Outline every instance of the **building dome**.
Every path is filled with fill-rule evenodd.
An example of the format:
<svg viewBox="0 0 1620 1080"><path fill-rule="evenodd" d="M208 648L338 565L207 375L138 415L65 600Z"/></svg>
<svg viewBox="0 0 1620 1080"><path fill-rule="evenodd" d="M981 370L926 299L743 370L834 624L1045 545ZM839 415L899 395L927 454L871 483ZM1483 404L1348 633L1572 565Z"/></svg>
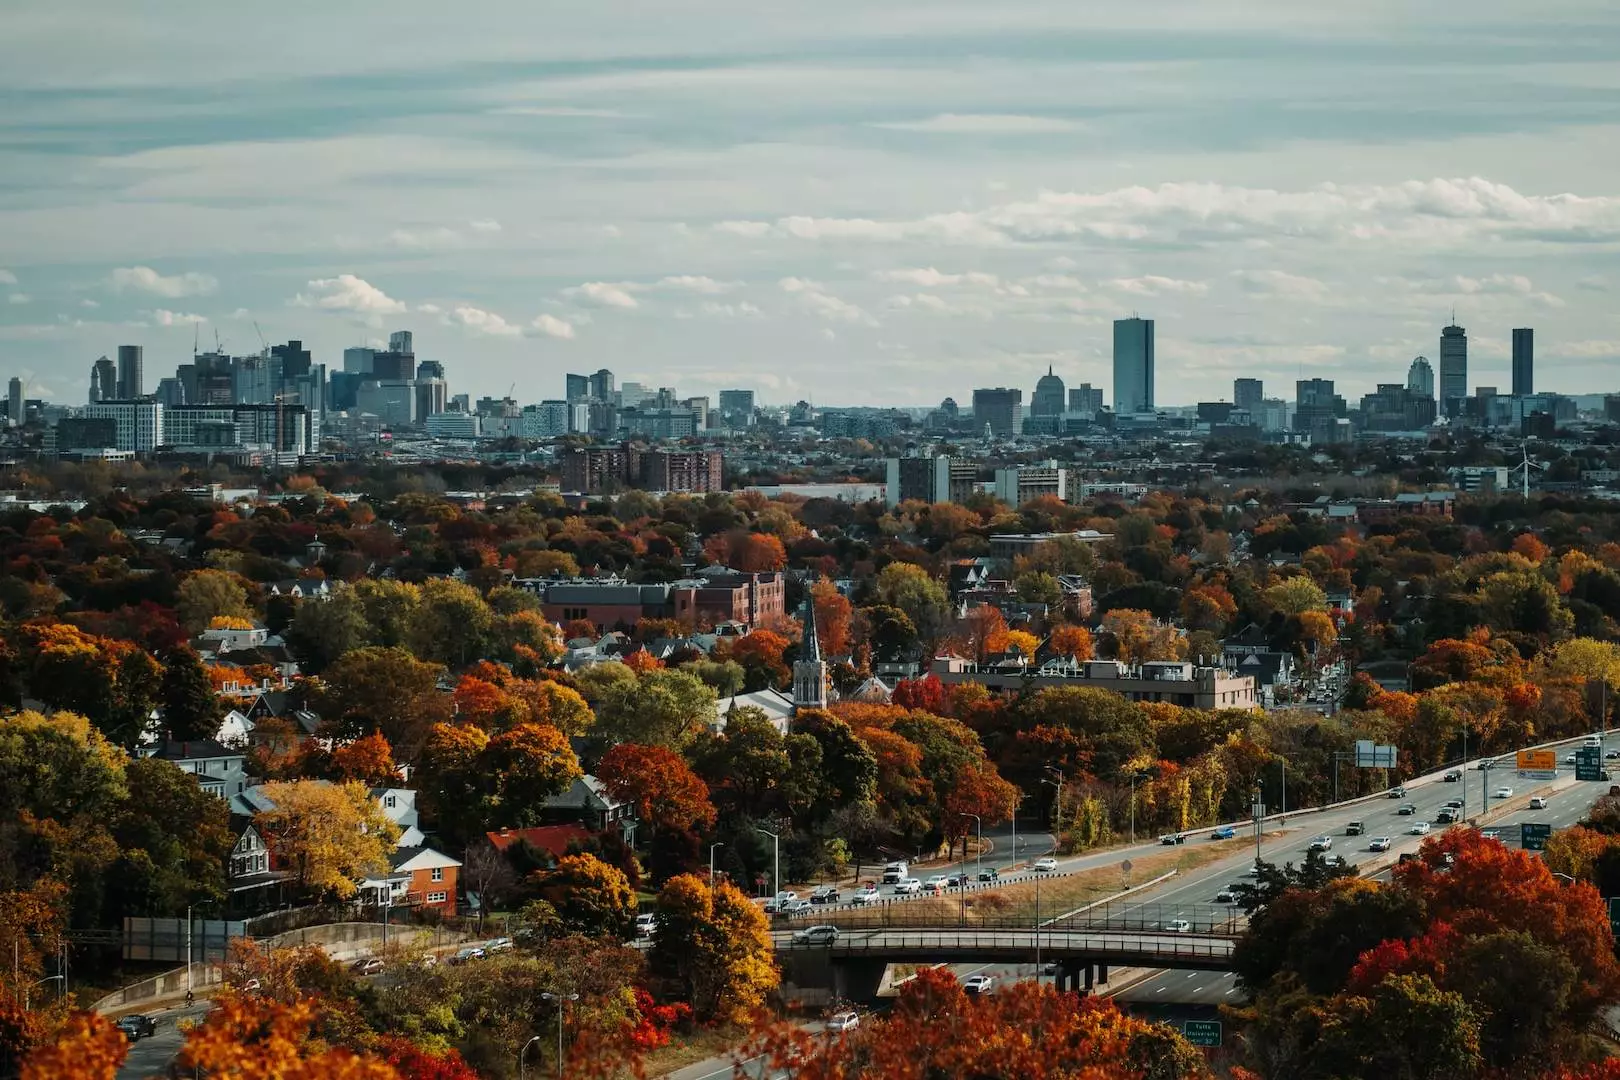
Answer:
<svg viewBox="0 0 1620 1080"><path fill-rule="evenodd" d="M938 411L947 416L954 417L959 414L958 406L953 397L946 397L941 403Z"/></svg>
<svg viewBox="0 0 1620 1080"><path fill-rule="evenodd" d="M1031 404L1031 416L1048 416L1061 415L1065 412L1066 400L1065 386L1061 378L1056 376L1049 367L1048 374L1038 379Z"/></svg>

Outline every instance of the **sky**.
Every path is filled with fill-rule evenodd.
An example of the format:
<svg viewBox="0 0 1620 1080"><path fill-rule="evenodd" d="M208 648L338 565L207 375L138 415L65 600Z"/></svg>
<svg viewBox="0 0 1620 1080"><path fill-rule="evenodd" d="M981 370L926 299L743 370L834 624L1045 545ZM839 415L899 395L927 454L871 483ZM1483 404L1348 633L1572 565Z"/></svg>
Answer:
<svg viewBox="0 0 1620 1080"><path fill-rule="evenodd" d="M1430 356L1451 313L1470 333L1470 384L1506 387L1512 327L1537 329L1537 389L1584 393L1620 390L1620 13L1612 0L1308 3L1273 0L1001 0L820 0L816 3L486 0L465 6L402 0L380 5L10 0L0 41L0 376L21 375L31 396L82 402L92 361L124 344L144 344L148 390L200 341L241 354L296 337L337 370L343 348L413 329L418 357L445 363L453 392L560 398L564 372L597 370L690 395L743 386L770 403L929 406L981 386L1032 386L1049 366L1069 384L1111 385L1111 320L1135 314L1156 319L1159 405L1230 398L1233 377L1263 377L1269 395L1290 397L1298 377L1332 377L1352 400Z"/></svg>

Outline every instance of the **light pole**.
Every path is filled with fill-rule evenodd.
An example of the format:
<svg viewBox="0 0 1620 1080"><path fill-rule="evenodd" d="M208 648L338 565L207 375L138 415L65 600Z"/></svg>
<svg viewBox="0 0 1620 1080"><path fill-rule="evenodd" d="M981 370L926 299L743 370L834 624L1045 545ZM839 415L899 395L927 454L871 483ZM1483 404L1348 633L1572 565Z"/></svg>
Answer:
<svg viewBox="0 0 1620 1080"><path fill-rule="evenodd" d="M724 842L717 842L710 845L709 862L709 883L712 888L714 882L715 872L715 854L717 847L724 846Z"/></svg>
<svg viewBox="0 0 1620 1080"><path fill-rule="evenodd" d="M1129 775L1130 785L1130 840L1133 846L1136 842L1135 821L1135 790L1137 781L1147 774L1136 771L1132 771Z"/></svg>
<svg viewBox="0 0 1620 1080"><path fill-rule="evenodd" d="M1054 774L1057 779L1047 778L1042 778L1042 783L1054 786L1055 790L1052 827L1054 836L1054 847L1060 846L1061 840L1061 795L1064 784L1062 773L1050 765L1045 770Z"/></svg>
<svg viewBox="0 0 1620 1080"><path fill-rule="evenodd" d="M542 1036L536 1035L530 1038L522 1047L518 1056L519 1072L520 1080L526 1075L525 1070L525 1057L528 1049L535 1043L541 1040Z"/></svg>
<svg viewBox="0 0 1620 1080"><path fill-rule="evenodd" d="M1339 765L1341 760L1355 757L1351 752L1333 752L1334 772L1334 802L1336 805L1339 801Z"/></svg>
<svg viewBox="0 0 1620 1080"><path fill-rule="evenodd" d="M1280 798L1280 813L1286 818L1286 759L1279 756L1279 762L1281 773Z"/></svg>
<svg viewBox="0 0 1620 1080"><path fill-rule="evenodd" d="M976 865L982 872L983 833L982 835L982 818L977 814L960 812L960 816L973 818L976 823L978 842L978 849L976 853ZM964 839L964 865L965 863L965 837Z"/></svg>
<svg viewBox="0 0 1620 1080"><path fill-rule="evenodd" d="M200 908L214 905L215 901L211 900L205 900L194 904L188 904L187 909L186 932L186 990L189 995L193 990L192 964L193 950L192 934L193 930L193 908Z"/></svg>
<svg viewBox="0 0 1620 1080"><path fill-rule="evenodd" d="M571 1001L576 1002L580 999L578 993L568 994L555 994L543 991L542 996L545 1000L558 1002L558 1041L557 1074L559 1080L563 1076L564 1062L564 1023L566 1003Z"/></svg>
<svg viewBox="0 0 1620 1080"><path fill-rule="evenodd" d="M31 997L31 988L58 980L62 980L65 986L65 974L57 974L48 976L33 983L25 990L24 997L24 1010L28 1010Z"/></svg>
<svg viewBox="0 0 1620 1080"><path fill-rule="evenodd" d="M773 898L782 891L780 872L780 834L760 827L755 826L756 831L772 837L773 841L774 864L773 877Z"/></svg>
<svg viewBox="0 0 1620 1080"><path fill-rule="evenodd" d="M1018 858L1016 819L1019 806L1029 797L1027 793L1021 793L1013 805L1011 820L1011 833L1012 861L1009 870L1017 865Z"/></svg>
<svg viewBox="0 0 1620 1080"><path fill-rule="evenodd" d="M1577 879L1570 875L1559 872L1552 872L1552 876L1568 881L1572 885L1577 883Z"/></svg>
<svg viewBox="0 0 1620 1080"><path fill-rule="evenodd" d="M1255 861L1257 868L1261 861L1262 821L1263 817L1263 805L1261 789L1257 786L1254 792L1253 811L1255 836L1256 854Z"/></svg>

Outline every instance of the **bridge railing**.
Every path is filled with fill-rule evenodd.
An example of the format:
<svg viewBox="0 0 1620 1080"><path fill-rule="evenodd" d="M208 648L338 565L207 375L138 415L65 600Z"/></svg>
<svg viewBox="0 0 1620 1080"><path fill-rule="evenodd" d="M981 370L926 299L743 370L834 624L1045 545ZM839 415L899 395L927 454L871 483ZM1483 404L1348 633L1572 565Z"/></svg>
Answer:
<svg viewBox="0 0 1620 1080"><path fill-rule="evenodd" d="M781 942L777 948L797 950L819 950L837 955L955 952L983 954L987 953L1033 951L1036 941L1036 931L1026 928L1021 932L940 929L931 931L910 930L864 935L842 936L835 942L803 943ZM1040 934L1041 947L1051 956L1078 952L1100 957L1109 955L1177 960L1227 960L1232 956L1235 942L1227 937L1191 934L1055 933L1043 930Z"/></svg>
<svg viewBox="0 0 1620 1080"><path fill-rule="evenodd" d="M792 921L791 926L832 925L846 931L922 928L973 930L1033 930L1036 926L1055 931L1192 932L1234 937L1242 933L1248 921L1234 905L1181 904L1119 900L1096 905L1079 912L1067 913L1061 908L1028 904L997 906L985 904L960 907L925 902L819 912Z"/></svg>

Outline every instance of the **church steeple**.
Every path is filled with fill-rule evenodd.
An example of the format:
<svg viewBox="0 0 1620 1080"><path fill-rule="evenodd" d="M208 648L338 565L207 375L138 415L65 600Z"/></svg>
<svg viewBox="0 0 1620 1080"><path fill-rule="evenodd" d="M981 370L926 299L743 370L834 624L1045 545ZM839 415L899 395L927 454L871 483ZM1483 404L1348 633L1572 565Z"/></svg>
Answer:
<svg viewBox="0 0 1620 1080"><path fill-rule="evenodd" d="M805 605L804 630L799 657L793 664L793 708L796 714L800 709L825 708L827 703L827 666L821 653L816 625L813 600L807 597Z"/></svg>

